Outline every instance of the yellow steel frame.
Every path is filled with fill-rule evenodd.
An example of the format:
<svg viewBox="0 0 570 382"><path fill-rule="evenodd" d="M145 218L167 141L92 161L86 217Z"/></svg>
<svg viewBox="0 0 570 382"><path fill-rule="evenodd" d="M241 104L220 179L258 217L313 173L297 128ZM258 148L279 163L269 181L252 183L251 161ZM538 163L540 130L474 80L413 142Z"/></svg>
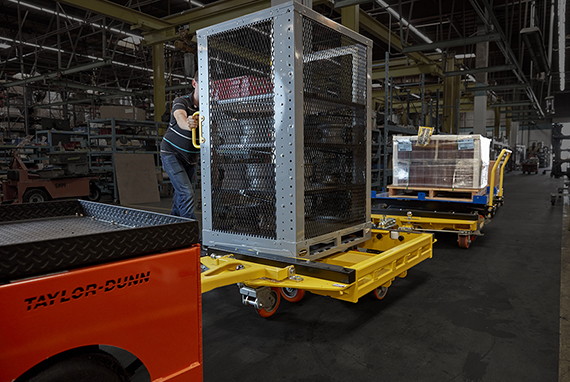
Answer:
<svg viewBox="0 0 570 382"><path fill-rule="evenodd" d="M431 234L380 230L372 230L372 238L359 246L360 249L370 249L373 253L356 250L346 251L317 260L322 263L341 266L355 270L356 281L350 284L341 283L303 275L296 275L294 266L276 267L236 259L231 255L219 257L201 257L201 263L210 269L202 273L202 293L216 288L240 282L252 287L263 287L261 286L296 288L350 302L357 302L359 298L381 286L388 287L396 277L405 277L409 269L432 256L433 237Z"/></svg>
<svg viewBox="0 0 570 382"><path fill-rule="evenodd" d="M489 195L487 204L490 208L494 206L494 201L495 197L494 193L496 172L500 165L500 173L499 185L497 195L499 199L503 197L503 190L504 172L506 165L512 154L512 151L508 149L503 149L497 158L491 171L491 174L489 188Z"/></svg>
<svg viewBox="0 0 570 382"><path fill-rule="evenodd" d="M419 231L428 231L451 232L461 234L479 234L485 223L484 217L480 216L478 220L469 220L446 218L420 217L416 216L377 215L372 214L372 223L377 224L385 218L389 218L394 219L397 226L402 229L407 229Z"/></svg>

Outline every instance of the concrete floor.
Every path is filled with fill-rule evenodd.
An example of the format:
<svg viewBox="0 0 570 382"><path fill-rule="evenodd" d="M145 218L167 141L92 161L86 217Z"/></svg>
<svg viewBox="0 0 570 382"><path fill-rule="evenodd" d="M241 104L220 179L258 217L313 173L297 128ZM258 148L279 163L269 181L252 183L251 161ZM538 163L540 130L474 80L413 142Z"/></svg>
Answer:
<svg viewBox="0 0 570 382"><path fill-rule="evenodd" d="M559 349L560 265L562 222L562 203L550 206L550 195L562 183L544 175L523 175L515 173L506 176L506 204L484 231L485 237L480 238L467 250L457 248L455 236L438 235L433 258L410 270L406 279L396 280L383 302L366 297L355 305L311 294L298 304L283 302L277 315L268 320L258 317L252 309L241 305L237 287L230 286L203 294L204 381L414 381L558 381ZM561 363L561 369L568 371L568 364Z"/></svg>

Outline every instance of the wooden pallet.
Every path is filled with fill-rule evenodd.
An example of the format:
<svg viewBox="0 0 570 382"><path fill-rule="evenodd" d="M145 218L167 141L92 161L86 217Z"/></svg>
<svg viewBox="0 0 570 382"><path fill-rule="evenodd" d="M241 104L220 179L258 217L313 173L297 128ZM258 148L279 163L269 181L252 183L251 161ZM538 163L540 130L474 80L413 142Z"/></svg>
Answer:
<svg viewBox="0 0 570 382"><path fill-rule="evenodd" d="M391 185L387 187L388 189L388 196L398 198L422 199L439 200L447 200L472 202L475 196L481 196L486 194L486 187L481 189L451 188L439 188L407 186L395 186Z"/></svg>

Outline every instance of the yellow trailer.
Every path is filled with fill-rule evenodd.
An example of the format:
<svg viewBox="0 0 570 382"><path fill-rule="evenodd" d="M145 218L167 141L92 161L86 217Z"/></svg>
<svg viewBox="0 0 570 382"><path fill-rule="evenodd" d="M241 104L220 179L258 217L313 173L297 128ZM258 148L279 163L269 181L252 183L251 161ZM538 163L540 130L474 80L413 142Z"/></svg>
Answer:
<svg viewBox="0 0 570 382"><path fill-rule="evenodd" d="M237 253L213 251L200 259L205 270L202 274L202 293L231 284L238 284L244 305L253 306L261 317L269 317L276 313L282 297L291 302L300 301L307 291L317 294L355 303L364 295L371 294L378 299L383 299L395 279L405 277L409 269L432 256L433 238L432 234L380 229L373 229L371 239L348 251L341 252L315 261L310 261L279 256L265 256L257 254Z"/></svg>
<svg viewBox="0 0 570 382"><path fill-rule="evenodd" d="M375 197L392 206L376 210L380 213L372 214L372 220L376 227L387 228L395 228L412 231L429 232L441 232L454 233L458 235L458 245L462 248L469 248L471 244L478 236L482 236L481 230L495 214L497 210L504 202L504 173L506 165L512 153L511 149L503 149L494 163L490 171L489 183L486 195L474 198L473 202L466 202L425 200L398 200L388 197ZM424 204L438 210L430 210L418 205Z"/></svg>

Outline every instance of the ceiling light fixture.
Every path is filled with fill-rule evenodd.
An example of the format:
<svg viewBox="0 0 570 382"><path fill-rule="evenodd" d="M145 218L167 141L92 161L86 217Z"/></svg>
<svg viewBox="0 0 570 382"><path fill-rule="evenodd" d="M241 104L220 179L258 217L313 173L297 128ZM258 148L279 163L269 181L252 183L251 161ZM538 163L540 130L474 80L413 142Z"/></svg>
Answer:
<svg viewBox="0 0 570 382"><path fill-rule="evenodd" d="M104 25L90 22L87 22L83 19L77 17L71 16L61 13L59 13L59 16L76 22L85 23L92 26L102 29L107 29L111 31L133 37L141 38L141 36L136 34L130 33L119 29L113 28L108 28ZM47 8L28 3L18 0L7 0L10 2L24 6L30 8L54 15L58 14L58 12L52 10Z"/></svg>
<svg viewBox="0 0 570 382"><path fill-rule="evenodd" d="M0 40L7 41L15 44L19 44L32 47L39 48L45 50L61 53L72 54L72 53L64 50L51 47L23 41L19 40L12 39L0 36ZM138 70L152 73L153 69L146 68L139 66L117 61L111 61L112 64L120 66L132 68ZM93 60L100 61L104 61L104 59L96 56L79 54L80 53L75 53L75 56L86 58ZM169 75L176 78L186 79L186 77L182 75L174 74ZM12 60L14 59L10 59L0 63L1 64Z"/></svg>

